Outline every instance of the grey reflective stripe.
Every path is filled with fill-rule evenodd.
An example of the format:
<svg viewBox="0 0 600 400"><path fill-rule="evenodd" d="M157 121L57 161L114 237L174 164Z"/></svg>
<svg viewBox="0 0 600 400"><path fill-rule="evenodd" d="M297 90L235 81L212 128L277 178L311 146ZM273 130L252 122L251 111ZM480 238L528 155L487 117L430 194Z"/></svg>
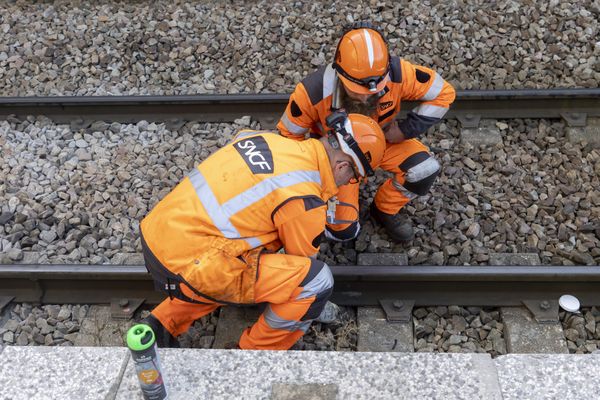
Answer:
<svg viewBox="0 0 600 400"><path fill-rule="evenodd" d="M267 130L257 130L259 131L254 131L238 132L238 134L234 137L233 141L240 139L250 136L261 134L271 133L275 133L275 132Z"/></svg>
<svg viewBox="0 0 600 400"><path fill-rule="evenodd" d="M253 237L251 238L244 238L244 241L246 241L250 247L250 249L253 249L262 245L262 241L258 238L257 237Z"/></svg>
<svg viewBox="0 0 600 400"><path fill-rule="evenodd" d="M325 134L325 131L321 123L320 122L319 120L316 124L322 134Z"/></svg>
<svg viewBox="0 0 600 400"><path fill-rule="evenodd" d="M267 178L231 199L221 205L222 212L229 217L233 215L252 204L260 200L272 192L279 188L288 187L300 183L309 182L313 182L319 185L321 184L321 178L318 171L294 171L269 178Z"/></svg>
<svg viewBox="0 0 600 400"><path fill-rule="evenodd" d="M442 118L447 112L449 108L441 107L427 104L423 104L412 110L417 114L423 116L437 118Z"/></svg>
<svg viewBox="0 0 600 400"><path fill-rule="evenodd" d="M333 68L332 64L329 64L326 68L324 73L323 80L323 98L329 97L333 93L335 85L337 78L336 72Z"/></svg>
<svg viewBox="0 0 600 400"><path fill-rule="evenodd" d="M433 100L438 96L441 91L443 87L444 81L442 77L437 73L435 73L434 81L427 92L421 99L422 100L428 101Z"/></svg>
<svg viewBox="0 0 600 400"><path fill-rule="evenodd" d="M312 320L300 321L286 320L278 316L272 309L269 304L263 314L266 322L271 328L276 329L286 330L292 332L299 330L306 332L311 324Z"/></svg>
<svg viewBox="0 0 600 400"><path fill-rule="evenodd" d="M230 221L231 216L264 197L279 188L291 186L295 184L306 182L313 182L319 185L321 184L321 178L318 171L295 171L266 179L251 187L245 191L221 205L219 203L202 174L195 168L188 176L200 201L211 219L215 227L222 233L224 237L231 239L243 239L249 244L251 248L255 248L261 245L262 241L256 237L242 238L240 234Z"/></svg>
<svg viewBox="0 0 600 400"><path fill-rule="evenodd" d="M411 182L417 182L423 179L428 177L436 172L440 169L440 165L438 161L433 157L431 157L409 169L406 173L406 181Z"/></svg>
<svg viewBox="0 0 600 400"><path fill-rule="evenodd" d="M288 112L284 112L281 118L281 121L286 128L287 129L292 133L295 134L305 134L310 129L302 127L294 123L288 118L287 113Z"/></svg>
<svg viewBox="0 0 600 400"><path fill-rule="evenodd" d="M223 235L228 238L239 238L240 235L236 228L233 226L229 220L229 215L226 215L202 174L195 168L188 176L195 190L198 197L216 228L220 230Z"/></svg>
<svg viewBox="0 0 600 400"><path fill-rule="evenodd" d="M323 292L332 287L334 282L333 277L331 271L327 265L325 264L319 273L311 280L305 285L302 291L298 296L297 299L302 299L318 295L318 294Z"/></svg>
<svg viewBox="0 0 600 400"><path fill-rule="evenodd" d="M394 187L396 189L402 194L406 197L410 199L414 199L414 198L418 197L418 195L410 191L394 179L392 179L392 184Z"/></svg>

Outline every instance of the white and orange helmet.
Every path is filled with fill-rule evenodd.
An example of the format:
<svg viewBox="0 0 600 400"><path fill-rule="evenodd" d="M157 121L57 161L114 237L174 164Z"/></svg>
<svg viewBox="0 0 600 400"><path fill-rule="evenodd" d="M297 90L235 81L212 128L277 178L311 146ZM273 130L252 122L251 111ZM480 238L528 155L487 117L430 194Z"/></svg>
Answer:
<svg viewBox="0 0 600 400"><path fill-rule="evenodd" d="M375 94L382 91L389 79L389 72L390 66L388 48L382 35L370 23L358 23L351 26L342 36L337 46L333 67L346 88L354 93L365 94Z"/></svg>
<svg viewBox="0 0 600 400"><path fill-rule="evenodd" d="M386 146L385 136L380 126L372 118L359 114L348 114L342 109L335 111L326 118L326 124L331 130L329 134L331 144L334 139L333 147L340 150L351 157L355 165L357 171L361 178L369 176L373 174L373 169L377 168L381 163Z"/></svg>

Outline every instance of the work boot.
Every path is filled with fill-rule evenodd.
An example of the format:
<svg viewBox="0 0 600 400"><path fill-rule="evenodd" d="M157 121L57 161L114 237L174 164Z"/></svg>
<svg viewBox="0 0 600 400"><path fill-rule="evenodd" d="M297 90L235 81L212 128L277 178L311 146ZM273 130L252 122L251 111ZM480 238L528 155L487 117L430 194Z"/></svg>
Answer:
<svg viewBox="0 0 600 400"><path fill-rule="evenodd" d="M411 221L406 216L398 214L388 214L379 210L373 202L370 207L370 213L374 220L385 228L388 235L396 242L403 242L412 240L414 237L414 233Z"/></svg>
<svg viewBox="0 0 600 400"><path fill-rule="evenodd" d="M340 310L338 305L329 301L327 301L322 311L318 317L313 321L327 324L331 324L339 319Z"/></svg>
<svg viewBox="0 0 600 400"><path fill-rule="evenodd" d="M179 342L160 322L157 318L150 314L140 322L147 325L151 327L154 333L156 339L156 343L159 348L180 348Z"/></svg>

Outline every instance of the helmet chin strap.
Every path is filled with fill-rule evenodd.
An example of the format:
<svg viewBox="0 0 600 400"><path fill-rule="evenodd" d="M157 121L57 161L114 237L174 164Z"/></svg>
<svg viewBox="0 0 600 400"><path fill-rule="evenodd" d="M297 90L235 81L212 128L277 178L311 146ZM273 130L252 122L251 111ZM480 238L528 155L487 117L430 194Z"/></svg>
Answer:
<svg viewBox="0 0 600 400"><path fill-rule="evenodd" d="M343 108L342 101L342 95L341 91L345 89L341 88L342 85L339 78L338 77L337 72L334 76L334 82L333 87L334 87L332 100L332 104L331 109L334 111Z"/></svg>
<svg viewBox="0 0 600 400"><path fill-rule="evenodd" d="M358 208L353 205L349 203L339 201L336 196L331 197L327 202L326 220L327 224L351 224L359 221L359 212ZM335 218L336 210L338 205L353 208L357 214L357 218L354 220L341 220Z"/></svg>

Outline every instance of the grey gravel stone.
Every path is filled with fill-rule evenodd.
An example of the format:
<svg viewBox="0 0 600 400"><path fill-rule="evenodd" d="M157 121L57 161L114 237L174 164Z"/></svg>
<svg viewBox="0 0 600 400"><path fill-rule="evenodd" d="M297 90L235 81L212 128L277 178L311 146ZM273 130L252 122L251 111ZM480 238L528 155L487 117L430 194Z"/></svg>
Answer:
<svg viewBox="0 0 600 400"><path fill-rule="evenodd" d="M429 195L412 201L402 210L415 224L416 235L409 247L391 242L383 229L364 216L361 221L362 230L354 244L322 243L320 258L329 264L355 264L363 253L393 254L406 252L409 264L430 263L436 265L477 265L494 263L496 254L533 253L541 264L598 264L600 260L599 211L600 188L595 181L600 170L600 151L566 142L563 122L543 120L511 120L505 122L503 142L492 147L475 148L458 142L459 130L457 121L444 121L422 140L433 147L441 140L453 140L452 148L435 150L444 168ZM13 213L2 228L7 233L0 238L3 259L13 263L7 256L9 249L21 249L23 256L22 262L32 262L142 264L138 223L185 175L192 167L229 139L242 125L258 128L257 121L241 117L237 124L185 123L176 131L170 131L162 123L110 124L89 132L72 131L70 125L56 125L43 118L31 118L0 121L0 130L7 133L0 143L0 174L7 177L5 191L0 190L2 213ZM361 191L360 203L363 214L387 175L379 171ZM86 140L92 159L84 162L76 159L74 141ZM49 143L47 155L41 158L32 143ZM47 171L48 184L41 185L40 171Z"/></svg>
<svg viewBox="0 0 600 400"><path fill-rule="evenodd" d="M404 4L373 2L362 4L358 8L353 4L337 4L334 14L330 12L328 3L300 3L292 5L282 1L238 4L233 10L219 3L193 3L184 8L178 3L161 3L159 14L152 4L123 4L112 1L84 6L70 3L47 4L11 3L6 7L10 20L1 25L0 50L0 92L1 96L36 95L110 95L228 93L253 92L289 92L304 75L331 60L341 27L350 21L371 20L384 30L392 53L443 72L444 77L461 89L499 89L565 87L596 87L600 78L597 66L597 7L593 1L578 2L576 7L562 7L552 4L524 3L512 0L485 8L474 8L465 3L453 4L442 2L429 5L429 12L423 13L418 4ZM104 125L88 126L87 132L105 131ZM496 124L497 129L504 132L507 124ZM71 43L69 51L65 51L64 43ZM15 46L14 37L19 39L19 46Z"/></svg>
<svg viewBox="0 0 600 400"><path fill-rule="evenodd" d="M484 311L477 307L466 308L458 306L450 306L448 307L435 307L417 308L413 310L413 318L415 334L415 348L417 352L425 351L434 352L487 352L494 356L507 353L503 335L503 326L500 322L500 313L494 310ZM481 312L486 316L487 325L481 324L480 317ZM492 323L495 327L491 327Z"/></svg>
<svg viewBox="0 0 600 400"><path fill-rule="evenodd" d="M600 345L600 330L597 328L600 323L600 316L596 307L590 308L581 308L581 315L571 313L563 311L559 314L567 344L570 353L576 353L580 354L593 353Z"/></svg>

